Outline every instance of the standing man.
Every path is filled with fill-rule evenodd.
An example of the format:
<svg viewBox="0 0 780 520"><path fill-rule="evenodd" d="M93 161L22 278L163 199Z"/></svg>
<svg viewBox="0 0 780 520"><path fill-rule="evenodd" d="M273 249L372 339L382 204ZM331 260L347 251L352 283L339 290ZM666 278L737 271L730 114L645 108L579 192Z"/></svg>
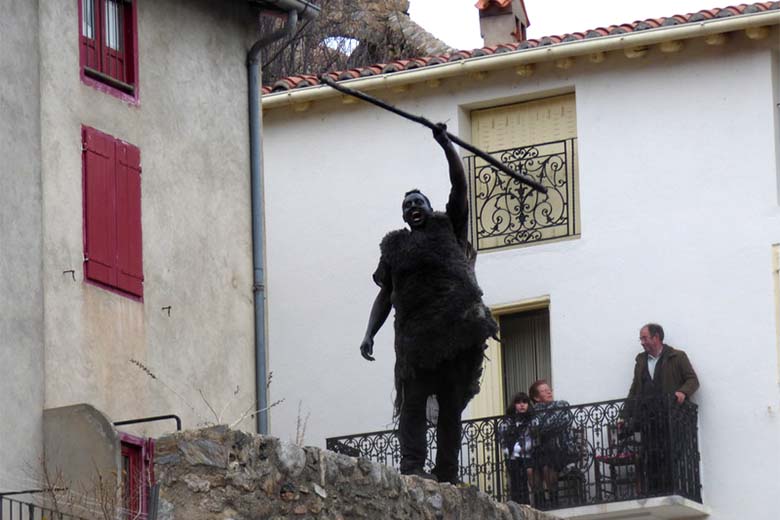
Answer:
<svg viewBox="0 0 780 520"><path fill-rule="evenodd" d="M468 207L466 179L461 160L447 135L445 125L439 124L432 134L443 149L448 162L451 189L445 213L434 212L427 197L417 190L407 192L402 203L402 218L409 227L388 233L380 243L381 257L373 278L380 288L371 310L365 335L360 347L361 355L372 362L374 337L389 315L391 307L395 307L395 414L399 417L400 469L402 474L410 474L452 483L458 483L458 457L461 433L461 414L467 403L478 391L486 338L497 335L497 326L483 302L474 271L476 253L467 239ZM439 407L437 426L437 454L432 476L424 471L426 456L426 401L430 395L436 395Z"/></svg>
<svg viewBox="0 0 780 520"><path fill-rule="evenodd" d="M627 432L641 432L641 447L640 452L642 480L641 484L645 494L661 494L672 490L672 463L670 422L674 413L699 387L699 380L685 352L663 343L664 331L660 324L648 323L640 329L640 342L645 352L636 355L633 380L629 392L624 415L628 420Z"/></svg>
<svg viewBox="0 0 780 520"><path fill-rule="evenodd" d="M685 352L674 348L663 343L664 331L661 325L649 322L640 329L640 342L644 351L636 356L633 381L628 394L629 399L662 395L673 394L677 403L681 404L699 388L699 382L696 374Z"/></svg>

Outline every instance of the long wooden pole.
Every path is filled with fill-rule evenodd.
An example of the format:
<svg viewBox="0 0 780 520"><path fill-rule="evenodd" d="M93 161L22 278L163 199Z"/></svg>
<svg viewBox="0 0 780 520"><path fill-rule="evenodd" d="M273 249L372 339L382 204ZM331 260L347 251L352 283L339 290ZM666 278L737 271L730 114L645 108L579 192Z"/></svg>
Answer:
<svg viewBox="0 0 780 520"><path fill-rule="evenodd" d="M340 85L329 77L324 75L319 78L321 82L343 93L360 99L427 127L432 130L436 130L436 125L427 119L423 117L411 114L362 92ZM508 167L490 155L466 142L449 132L446 133L452 142L453 142L483 159L495 168L524 184L542 193L547 193L547 188L533 178L519 174Z"/></svg>

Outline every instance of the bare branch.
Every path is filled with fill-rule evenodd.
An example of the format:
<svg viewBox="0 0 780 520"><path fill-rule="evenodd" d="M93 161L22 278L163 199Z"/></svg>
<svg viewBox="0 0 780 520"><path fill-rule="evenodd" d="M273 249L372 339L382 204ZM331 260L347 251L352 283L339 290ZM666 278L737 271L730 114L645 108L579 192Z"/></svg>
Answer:
<svg viewBox="0 0 780 520"><path fill-rule="evenodd" d="M235 427L244 420L247 419L252 418L259 414L268 410L284 402L284 397L272 403L265 408L253 410L254 406L249 407L239 418L229 425L231 429Z"/></svg>

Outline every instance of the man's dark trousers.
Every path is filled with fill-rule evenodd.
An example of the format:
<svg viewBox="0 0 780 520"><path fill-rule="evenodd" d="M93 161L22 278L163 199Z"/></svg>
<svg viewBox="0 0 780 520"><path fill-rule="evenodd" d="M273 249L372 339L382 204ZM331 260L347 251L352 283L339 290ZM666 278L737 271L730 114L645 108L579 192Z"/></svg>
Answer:
<svg viewBox="0 0 780 520"><path fill-rule="evenodd" d="M667 494L672 491L672 455L670 449L670 423L672 407L677 407L673 402L674 397L658 394L637 399L633 418L635 430L641 434L640 453L640 464L641 472L640 483L642 496L650 496Z"/></svg>

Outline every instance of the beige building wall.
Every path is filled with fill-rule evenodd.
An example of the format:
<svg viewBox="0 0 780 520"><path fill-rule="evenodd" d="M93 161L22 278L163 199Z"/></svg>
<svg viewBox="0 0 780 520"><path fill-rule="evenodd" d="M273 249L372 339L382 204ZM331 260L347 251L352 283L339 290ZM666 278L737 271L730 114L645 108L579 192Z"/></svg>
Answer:
<svg viewBox="0 0 780 520"><path fill-rule="evenodd" d="M42 440L41 412L43 401L43 328L41 268L41 185L38 46L37 32L38 2L31 0L1 0L0 5L0 84L0 366L4 367L0 381L0 491L30 487L28 464L39 459ZM13 11L14 17L5 16Z"/></svg>
<svg viewBox="0 0 780 520"><path fill-rule="evenodd" d="M248 1L168 0L137 2L139 102L135 106L83 83L79 76L77 1L49 1L40 3L42 128L41 135L44 222L43 245L44 326L46 353L46 409L88 402L114 421L170 413L181 415L185 429L216 421L233 422L254 402L254 364L246 52L256 37ZM141 148L144 298L141 302L85 282L84 271L81 128L85 124ZM122 428L140 435L155 435L172 429L172 422ZM135 359L157 377L153 378L130 361ZM255 429L250 419L239 427Z"/></svg>

